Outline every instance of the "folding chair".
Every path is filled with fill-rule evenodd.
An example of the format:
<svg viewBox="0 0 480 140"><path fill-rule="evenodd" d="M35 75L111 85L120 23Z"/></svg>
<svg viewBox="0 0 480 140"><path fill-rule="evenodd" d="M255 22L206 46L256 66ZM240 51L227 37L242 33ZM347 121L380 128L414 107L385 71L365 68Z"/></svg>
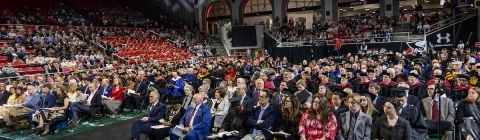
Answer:
<svg viewBox="0 0 480 140"><path fill-rule="evenodd" d="M453 122L445 121L440 121L440 124L439 121L429 120L425 120L426 123L429 131L430 133L428 134L438 134L438 131L444 132L447 131L452 131L453 133L453 139L455 139L455 124ZM438 139L441 139L441 137L439 134Z"/></svg>
<svg viewBox="0 0 480 140"><path fill-rule="evenodd" d="M466 119L466 123L465 124L469 134L476 140L479 140L480 138L480 128L477 123L474 122L474 120L468 119Z"/></svg>

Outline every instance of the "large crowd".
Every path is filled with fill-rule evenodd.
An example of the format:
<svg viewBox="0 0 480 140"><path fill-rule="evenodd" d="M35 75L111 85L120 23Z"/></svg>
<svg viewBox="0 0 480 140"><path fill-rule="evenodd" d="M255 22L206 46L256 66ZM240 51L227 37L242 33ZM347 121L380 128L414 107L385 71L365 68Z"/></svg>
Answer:
<svg viewBox="0 0 480 140"><path fill-rule="evenodd" d="M158 29L98 28L91 26L70 27L67 31L54 27L38 27L20 31L1 39L8 39L8 43L2 44L1 53L8 58L8 65L1 68L0 99L0 115L5 125L4 133L27 128L36 134L44 136L68 126L73 130L80 125L83 117L98 118L99 114L113 118L122 113L145 113L145 117L133 121L130 138L138 140L141 134L145 134L152 140L169 138L175 140L181 137L185 139L274 139L301 140L321 139L325 140L342 139L413 139L417 140L426 139L437 132L431 129L438 120L457 129L440 130L439 139L452 140L454 135L472 140L470 133L458 130L466 122L480 119L478 113L480 101L480 86L478 82L480 69L480 52L475 52L468 48L458 48L439 50L428 49L423 52L395 53L391 51L384 54L346 54L343 61L329 57L309 62L305 60L300 63L291 63L286 57L262 55L253 58L215 57L217 53L210 44L210 38L196 29ZM315 24L311 40L337 38L334 34L356 37L362 36L368 39L368 31L373 30L383 37L395 29L395 20L390 18L374 19L363 18ZM280 29L279 19L275 19L274 32L289 32L302 34L305 25L301 23L296 24L287 19ZM30 67L42 67L42 74L25 74L11 64L23 62ZM118 8L102 8L92 14L105 16L117 12ZM7 29L15 29L3 26L0 35ZM151 55L165 56L158 59ZM124 54L134 50L135 54ZM137 21L133 19L127 23Z"/></svg>

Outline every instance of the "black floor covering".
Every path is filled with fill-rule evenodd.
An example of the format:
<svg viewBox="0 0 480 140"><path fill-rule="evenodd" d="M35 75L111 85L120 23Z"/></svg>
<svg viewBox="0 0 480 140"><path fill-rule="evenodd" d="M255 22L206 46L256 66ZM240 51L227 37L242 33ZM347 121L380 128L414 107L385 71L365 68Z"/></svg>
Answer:
<svg viewBox="0 0 480 140"><path fill-rule="evenodd" d="M132 119L109 125L90 130L82 133L76 134L62 138L62 139L69 140L126 140L130 139L130 133L133 122L133 120L138 119L140 118L135 118L133 119ZM145 135L141 135L141 139L143 140L145 137Z"/></svg>

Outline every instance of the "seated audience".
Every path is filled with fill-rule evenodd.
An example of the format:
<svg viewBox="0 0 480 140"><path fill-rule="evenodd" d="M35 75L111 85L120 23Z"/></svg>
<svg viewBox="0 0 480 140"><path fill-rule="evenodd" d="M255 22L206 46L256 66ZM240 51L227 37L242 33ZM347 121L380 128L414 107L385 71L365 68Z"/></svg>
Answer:
<svg viewBox="0 0 480 140"><path fill-rule="evenodd" d="M300 135L301 140L318 139L322 139L331 140L335 139L337 132L337 121L333 112L329 109L328 105L328 101L326 97L318 95L314 96L312 105L303 115L300 121L298 135Z"/></svg>
<svg viewBox="0 0 480 140"><path fill-rule="evenodd" d="M196 94L193 98L192 106L188 109L181 119L179 123L180 126L183 126L183 130L186 135L183 139L204 139L209 135L210 131L210 127L211 115L210 108L206 106L203 102L205 96L200 94ZM171 128L169 134L169 138L172 140L178 140L179 138L178 136L172 133L173 129L174 128Z"/></svg>
<svg viewBox="0 0 480 140"><path fill-rule="evenodd" d="M449 98L444 97L442 96L438 93L434 93L435 91L436 86L433 82L432 84L428 85L427 90L428 97L422 100L422 106L421 110L425 120L442 121L454 122L455 112L454 105L453 101ZM444 134L442 138L444 140L449 140L453 139L452 134L454 132L448 131L444 132L441 133L445 133ZM441 105L439 102L439 98L441 98ZM442 111L439 113L438 107Z"/></svg>
<svg viewBox="0 0 480 140"><path fill-rule="evenodd" d="M116 110L118 109L122 102L124 93L124 87L121 85L120 80L119 78L115 78L113 81L113 86L111 89L111 95L104 100L103 99L103 104L113 115L114 116L117 112Z"/></svg>
<svg viewBox="0 0 480 140"><path fill-rule="evenodd" d="M6 84L4 83L0 83L0 105L6 104L11 94L7 89L6 91Z"/></svg>
<svg viewBox="0 0 480 140"><path fill-rule="evenodd" d="M192 100L193 102L193 97L194 87L190 85L186 85L184 88L185 96L182 103L182 108L185 110L189 109L187 108L190 107Z"/></svg>
<svg viewBox="0 0 480 140"><path fill-rule="evenodd" d="M480 98L479 94L480 92L480 88L476 87L473 87L468 90L468 94L466 98L460 101L460 102L458 105L456 114L455 118L457 123L464 123L466 118L467 119L475 120L473 116L473 114L470 108L473 107L475 107L480 110ZM469 135L467 135L467 140L473 140L473 138Z"/></svg>
<svg viewBox="0 0 480 140"><path fill-rule="evenodd" d="M38 133L42 136L44 136L50 133L50 128L49 124L53 123L52 120L57 117L61 116L65 116L64 115L69 106L69 100L67 94L68 88L65 86L63 86L59 88L62 90L57 91L57 97L58 97L54 106L55 107L49 108L45 108L40 111L40 115L36 115L38 116L39 125L35 128L38 129L37 135ZM40 129L44 129L43 134Z"/></svg>
<svg viewBox="0 0 480 140"><path fill-rule="evenodd" d="M277 114L278 114L274 107L269 105L270 99L272 99L272 95L268 89L262 89L259 93L259 98L258 102L259 106L258 106L254 109L247 122L248 125L253 128L253 130L251 134L244 136L246 137L250 137L253 139L271 139L273 138L271 133L266 130L268 130L272 131L274 127L276 119L277 119Z"/></svg>
<svg viewBox="0 0 480 140"><path fill-rule="evenodd" d="M361 95L357 94L353 94L348 96L347 97L347 103L349 107L349 111L345 112L341 114L338 120L338 132L336 138L336 139L341 140L348 140L355 139L359 140L362 139L367 140L371 139L372 129L372 118L361 111Z"/></svg>
<svg viewBox="0 0 480 140"><path fill-rule="evenodd" d="M412 129L408 121L398 115L401 108L402 108L401 104L397 100L393 99L387 99L386 104L385 102L384 109L385 115L377 119L374 126L373 131L373 139L381 139L396 140L400 140L411 139L412 137Z"/></svg>
<svg viewBox="0 0 480 140"><path fill-rule="evenodd" d="M167 137L169 136L169 130L177 125L180 121L185 112L185 109L182 108L182 103L180 102L174 102L172 107L169 108L165 117L158 120L161 125L168 126L168 127L158 129L150 128L147 133L150 140L163 140Z"/></svg>
<svg viewBox="0 0 480 140"><path fill-rule="evenodd" d="M131 139L133 140L137 140L140 138L140 134L143 133L147 133L150 127L154 125L158 125L160 119L165 117L166 111L166 107L163 103L159 102L159 98L160 96L158 92L156 91L152 91L149 96L149 101L151 105L147 107L147 109L146 116L141 119L137 120L134 121L132 128L131 135Z"/></svg>
<svg viewBox="0 0 480 140"><path fill-rule="evenodd" d="M47 108L53 108L57 100L56 99L55 95L52 94L53 85L52 84L47 82L40 86L41 90L40 100L38 108L36 108L28 113L29 121L30 119L32 125L37 124L39 123L33 123L33 116L34 114L36 118L35 120L39 121L38 116L39 116L42 109Z"/></svg>
<svg viewBox="0 0 480 140"><path fill-rule="evenodd" d="M85 102L82 102L72 103L72 105L70 109L72 113L71 124L72 122L72 127L77 127L78 122L78 113L85 112L89 114L90 116L94 116L95 114L99 109L102 105L101 96L101 94L97 89L98 86L94 86L96 85L92 83L93 84L88 85L88 87L90 91L91 94L90 94Z"/></svg>
<svg viewBox="0 0 480 140"><path fill-rule="evenodd" d="M300 139L300 136L297 134L298 130L298 125L303 114L299 109L300 105L299 101L297 97L298 96L293 95L289 94L291 95L288 95L283 99L281 107L278 109L279 113L278 117L276 121L275 127L277 132L284 132L292 135L290 137L284 136L278 136L274 135L275 139L286 140L293 140ZM286 82L282 82L283 85Z"/></svg>
<svg viewBox="0 0 480 140"><path fill-rule="evenodd" d="M35 87L32 85L27 85L27 89L25 102L21 104L15 104L18 106L22 106L20 107L11 107L3 114L4 120L5 121L7 126L13 126L17 125L17 122L13 122L12 118L24 115L31 111L31 110L35 110L38 109L40 98L39 94L35 93ZM8 128L2 132L5 133L6 133L9 128L11 127L6 127ZM13 129L9 129L11 130L13 130Z"/></svg>
<svg viewBox="0 0 480 140"><path fill-rule="evenodd" d="M215 126L215 120L218 119L222 120L221 122L223 122L223 118L226 116L230 107L230 101L229 103L228 99L225 99L226 93L226 89L222 87L217 87L215 90L215 95L214 104L212 108L211 107L212 119L212 124L214 124L214 125L210 127L221 127L221 124L218 124L218 126Z"/></svg>

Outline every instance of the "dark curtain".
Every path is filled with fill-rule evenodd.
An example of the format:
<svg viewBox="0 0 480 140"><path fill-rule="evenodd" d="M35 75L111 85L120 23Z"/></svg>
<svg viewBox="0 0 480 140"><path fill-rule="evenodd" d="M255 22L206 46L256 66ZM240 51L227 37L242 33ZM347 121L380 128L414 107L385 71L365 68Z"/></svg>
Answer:
<svg viewBox="0 0 480 140"><path fill-rule="evenodd" d="M238 47L253 46L257 46L257 42L256 31L255 26L233 26L232 29L232 47Z"/></svg>
<svg viewBox="0 0 480 140"><path fill-rule="evenodd" d="M302 47L292 47L272 48L273 47L268 48L268 51L269 55L275 58L278 57L282 58L286 56L289 61L289 63L296 64L300 64L303 60L307 60L309 62L313 59L317 60L326 56L325 52L326 48L325 47L321 47L313 46L315 47L309 46L304 46Z"/></svg>

